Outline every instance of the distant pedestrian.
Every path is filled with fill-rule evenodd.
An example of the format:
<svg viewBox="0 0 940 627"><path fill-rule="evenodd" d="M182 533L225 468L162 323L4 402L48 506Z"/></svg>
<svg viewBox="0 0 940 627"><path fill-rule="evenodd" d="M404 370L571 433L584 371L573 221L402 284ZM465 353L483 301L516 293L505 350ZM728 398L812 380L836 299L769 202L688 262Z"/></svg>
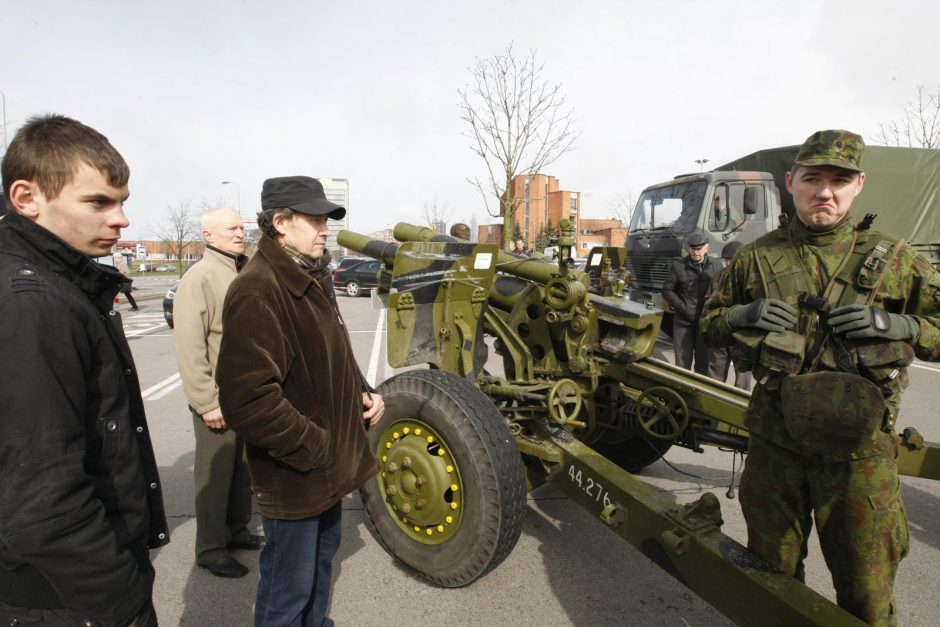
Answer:
<svg viewBox="0 0 940 627"><path fill-rule="evenodd" d="M711 377L726 383L732 363L734 368L735 375L734 386L749 391L753 388L753 377L750 371L750 365L744 360L740 348L736 346L731 347L709 348L715 356L711 361L709 367L709 373ZM735 240L724 245L722 249L722 260L724 266L714 278L706 296L706 300L716 288L721 278L731 264L737 252L744 245L739 241Z"/></svg>
<svg viewBox="0 0 940 627"><path fill-rule="evenodd" d="M510 252L514 254L523 256L527 255L525 244L524 240L520 239L515 242L514 247Z"/></svg>
<svg viewBox="0 0 940 627"><path fill-rule="evenodd" d="M196 529L195 554L197 565L220 577L236 578L248 574L248 569L229 553L232 549L261 550L264 539L248 530L252 512L251 491L246 459L244 439L229 429L219 405L219 394L215 376L223 331L223 304L228 287L246 261L243 222L237 212L228 208L216 208L202 216L202 232L206 247L205 255L182 276L174 301L174 346L184 391L192 416L195 440L194 468Z"/></svg>
<svg viewBox="0 0 940 627"><path fill-rule="evenodd" d="M673 315L673 338L676 364L687 369L691 369L700 374L709 375L709 361L720 360L722 355L710 350L697 326L705 301L705 297L713 278L721 269L720 264L717 260L707 255L709 247L707 235L697 230L687 236L685 243L688 254L673 263L663 285L662 294L671 307Z"/></svg>
<svg viewBox="0 0 940 627"><path fill-rule="evenodd" d="M471 231L469 226L463 223L455 223L450 230L450 236L466 240L471 240Z"/></svg>
<svg viewBox="0 0 940 627"><path fill-rule="evenodd" d="M129 169L124 159L102 134L76 121L56 114L30 118L12 140L0 166L9 213L0 220L0 416L0 625L86 625L152 627L158 623L151 599L155 574L148 551L169 542L160 483L135 364L113 301L123 278L120 271L92 260L109 254L129 222L122 207L128 196Z"/></svg>
<svg viewBox="0 0 940 627"><path fill-rule="evenodd" d="M133 286L133 280L129 275L129 267L123 254L116 251L113 255L113 260L114 266L124 277L121 283L120 291L126 298L131 307L131 311L138 311L138 306L132 294Z"/></svg>
<svg viewBox="0 0 940 627"><path fill-rule="evenodd" d="M377 422L385 409L383 399L371 389L357 365L346 328L337 305L325 253L329 218L342 219L347 210L327 200L321 182L305 175L267 179L263 186L258 226L262 233L257 252L230 286L223 311L225 326L216 375L222 412L231 428L246 439L252 481L267 540L260 559L260 578L255 607L255 627L334 625L326 615L331 589L332 562L340 543L342 498L378 473L378 464L368 443L365 425Z"/></svg>

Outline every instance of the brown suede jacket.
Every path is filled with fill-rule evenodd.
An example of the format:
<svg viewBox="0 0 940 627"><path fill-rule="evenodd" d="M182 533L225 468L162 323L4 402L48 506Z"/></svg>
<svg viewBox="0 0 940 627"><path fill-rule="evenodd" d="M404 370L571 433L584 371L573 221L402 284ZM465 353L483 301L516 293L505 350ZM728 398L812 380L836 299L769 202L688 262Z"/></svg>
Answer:
<svg viewBox="0 0 940 627"><path fill-rule="evenodd" d="M249 469L256 498L264 517L292 521L317 515L360 486L378 471L378 464L369 447L362 415L362 393L369 389L357 365L345 327L337 307L329 273L316 280L306 272L273 240L263 235L256 254L229 287L223 310L225 325L216 373L221 410L232 429L246 440Z"/></svg>

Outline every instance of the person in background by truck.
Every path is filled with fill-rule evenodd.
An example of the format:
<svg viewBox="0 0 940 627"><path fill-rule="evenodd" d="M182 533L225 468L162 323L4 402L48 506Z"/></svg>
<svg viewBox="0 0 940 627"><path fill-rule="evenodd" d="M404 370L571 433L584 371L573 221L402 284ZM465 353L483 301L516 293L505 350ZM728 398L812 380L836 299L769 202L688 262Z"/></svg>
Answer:
<svg viewBox="0 0 940 627"><path fill-rule="evenodd" d="M780 570L803 581L808 541L814 522L840 607L872 625L896 625L893 590L898 565L908 550L908 528L897 475L898 436L894 433L902 391L908 384L907 367L914 358L940 361L940 274L902 238L869 229L868 221L857 223L849 218L850 208L865 184L862 137L846 131L830 130L815 133L804 142L785 180L797 214L788 224L744 247L724 274L703 312L701 328L711 346L740 345L753 365L756 385L744 419L751 436L739 495L748 533L748 547Z"/></svg>
<svg viewBox="0 0 940 627"><path fill-rule="evenodd" d="M691 369L700 374L709 375L711 371L719 369L717 365L709 366L714 360L722 358L723 352L710 349L705 343L698 325L705 299L713 278L717 275L721 268L718 261L708 256L708 238L703 232L692 232L686 239L687 256L677 259L672 265L663 285L663 297L670 305L674 314L673 329L673 338L676 364L687 369Z"/></svg>
<svg viewBox="0 0 940 627"><path fill-rule="evenodd" d="M711 348L717 355L709 365L709 375L720 381L726 382L732 363L735 371L734 387L750 391L753 387L753 376L749 370L743 372L742 368L746 367L738 346ZM724 266L714 278L706 296L706 302L716 288L722 277L730 266L736 254L744 245L739 241L733 241L726 244L721 250L722 260Z"/></svg>

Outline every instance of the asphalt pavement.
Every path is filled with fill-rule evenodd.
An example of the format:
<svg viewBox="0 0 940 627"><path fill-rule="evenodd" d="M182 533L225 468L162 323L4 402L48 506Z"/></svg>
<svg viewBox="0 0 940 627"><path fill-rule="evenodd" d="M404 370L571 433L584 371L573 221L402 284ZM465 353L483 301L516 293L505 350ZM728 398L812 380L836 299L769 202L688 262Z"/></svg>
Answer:
<svg viewBox="0 0 940 627"><path fill-rule="evenodd" d="M500 567L464 589L445 589L429 585L390 557L371 535L357 494L344 498L343 541L335 566L331 615L338 625L366 626L395 624L436 625L643 625L712 626L732 623L555 489L546 485L529 494L523 529L518 545ZM194 566L194 524L192 480L193 440L191 420L180 388L172 344L172 331L163 323L161 299L176 277L137 279L141 312L129 312L121 297L120 307L138 368L162 480L171 530L171 544L152 553L157 575L154 600L162 625L228 626L250 625L258 577L257 553L241 552L235 555L251 569L248 576L234 580L219 579ZM903 489L911 523L912 549L899 574L897 590L900 625L933 625L940 614L940 482L903 478ZM710 448L703 454L673 448L665 458L641 472L646 479L681 502L692 501L708 490L721 498L725 534L745 543L745 532L737 501L725 497L731 472L732 455ZM379 382L396 373L383 360L384 334L379 313L371 308L369 298L339 298L362 370ZM915 424L929 440L940 441L940 422L933 390L940 384L940 368L931 364L911 368L911 385L902 408L902 425ZM814 540L808 562L808 584L833 599L827 572ZM669 358L668 346L661 346L663 356Z"/></svg>

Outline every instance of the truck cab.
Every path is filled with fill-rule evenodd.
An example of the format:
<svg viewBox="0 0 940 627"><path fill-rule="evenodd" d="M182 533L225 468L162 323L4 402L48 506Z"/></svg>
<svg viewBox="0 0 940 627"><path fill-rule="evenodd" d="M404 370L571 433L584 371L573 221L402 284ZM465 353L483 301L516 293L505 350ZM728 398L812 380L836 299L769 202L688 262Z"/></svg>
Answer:
<svg viewBox="0 0 940 627"><path fill-rule="evenodd" d="M668 315L668 305L661 298L662 285L673 262L684 254L684 238L695 230L705 233L709 241L709 255L719 257L725 244L736 240L746 244L778 227L780 212L780 194L771 173L751 171L713 171L679 176L673 180L648 187L641 193L633 214L626 242L630 275L630 300L665 309Z"/></svg>

